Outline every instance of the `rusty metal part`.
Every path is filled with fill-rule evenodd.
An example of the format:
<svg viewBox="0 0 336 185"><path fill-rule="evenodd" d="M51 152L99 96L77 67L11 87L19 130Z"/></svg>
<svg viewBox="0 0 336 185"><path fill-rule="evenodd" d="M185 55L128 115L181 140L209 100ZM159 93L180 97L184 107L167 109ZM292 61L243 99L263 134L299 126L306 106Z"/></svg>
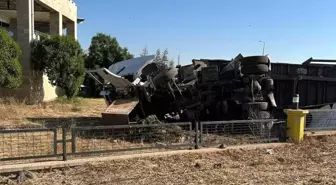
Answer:
<svg viewBox="0 0 336 185"><path fill-rule="evenodd" d="M135 108L139 102L139 100L137 99L117 99L119 100L115 100L112 104L111 103L108 107L102 114L103 123L113 125L118 125L129 124L129 115Z"/></svg>

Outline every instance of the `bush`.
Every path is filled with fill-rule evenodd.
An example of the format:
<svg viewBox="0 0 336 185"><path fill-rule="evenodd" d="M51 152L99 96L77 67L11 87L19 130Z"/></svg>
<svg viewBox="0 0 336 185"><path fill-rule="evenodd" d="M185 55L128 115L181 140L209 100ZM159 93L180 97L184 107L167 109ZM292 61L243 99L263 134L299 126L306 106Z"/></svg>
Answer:
<svg viewBox="0 0 336 185"><path fill-rule="evenodd" d="M9 88L14 89L18 87L22 84L22 70L21 65L19 61L19 57L22 53L20 48L18 44L11 38L5 30L0 30L0 83L0 87L5 88Z"/></svg>
<svg viewBox="0 0 336 185"><path fill-rule="evenodd" d="M71 36L52 36L50 37L43 37L39 40L33 41L32 44L32 62L35 70L39 70L44 71L47 75L49 79L51 84L58 86L64 89L67 98L72 98L77 95L79 89L83 82L85 70L84 65L84 54L78 41L77 41Z"/></svg>

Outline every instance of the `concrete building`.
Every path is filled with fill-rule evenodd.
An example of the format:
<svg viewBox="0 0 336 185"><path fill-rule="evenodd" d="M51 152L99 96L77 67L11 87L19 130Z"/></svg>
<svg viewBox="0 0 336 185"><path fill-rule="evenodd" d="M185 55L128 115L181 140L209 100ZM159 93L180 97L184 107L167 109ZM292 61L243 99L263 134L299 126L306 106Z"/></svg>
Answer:
<svg viewBox="0 0 336 185"><path fill-rule="evenodd" d="M65 34L71 35L77 38L77 24L84 20L77 18L77 6L73 0L0 0L0 27L8 30L10 35L17 41L21 48L23 53L20 60L23 70L23 85L13 93L20 99L29 99L30 102L45 101L51 100L57 98L56 89L50 85L46 76L37 72L32 69L30 50L31 52L30 43L33 39L39 39L40 34L48 34L52 35L56 34L60 35ZM8 94L9 90L0 89L0 95Z"/></svg>

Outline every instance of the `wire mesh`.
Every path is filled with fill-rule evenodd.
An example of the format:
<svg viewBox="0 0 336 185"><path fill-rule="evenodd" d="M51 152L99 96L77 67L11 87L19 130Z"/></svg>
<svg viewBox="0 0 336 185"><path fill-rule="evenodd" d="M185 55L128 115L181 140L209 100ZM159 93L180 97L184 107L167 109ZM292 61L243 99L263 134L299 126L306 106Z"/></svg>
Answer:
<svg viewBox="0 0 336 185"><path fill-rule="evenodd" d="M119 125L99 127L76 127L72 129L72 154L93 153L97 153L113 151L122 151L157 148L163 148L167 149L191 145L192 138L190 130L191 127L189 123L169 124L145 125L140 124L134 125Z"/></svg>
<svg viewBox="0 0 336 185"><path fill-rule="evenodd" d="M274 142L283 141L285 137L286 126L285 121L275 120L236 120L234 121L227 121L205 122L201 123L201 129L202 135L201 141L203 146L224 145L237 145L255 143Z"/></svg>
<svg viewBox="0 0 336 185"><path fill-rule="evenodd" d="M309 114L306 117L306 121L305 130L336 130L336 109L316 109L312 110L309 110Z"/></svg>
<svg viewBox="0 0 336 185"><path fill-rule="evenodd" d="M52 156L56 155L55 147L55 140L56 130L48 129L24 129L20 130L4 130L0 131L0 160L2 161L7 160L24 159L44 157Z"/></svg>

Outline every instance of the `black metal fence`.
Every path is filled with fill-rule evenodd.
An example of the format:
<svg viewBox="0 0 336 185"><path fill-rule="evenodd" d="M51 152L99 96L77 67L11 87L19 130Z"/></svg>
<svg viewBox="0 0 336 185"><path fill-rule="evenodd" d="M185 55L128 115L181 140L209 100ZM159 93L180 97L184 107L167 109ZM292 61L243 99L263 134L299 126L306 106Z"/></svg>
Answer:
<svg viewBox="0 0 336 185"><path fill-rule="evenodd" d="M266 142L277 142L285 138L286 128L286 122L278 120L236 120L234 121L224 121L200 122L194 125L190 122L155 124L138 124L124 125L72 127L65 125L59 128L45 128L31 129L9 130L0 130L0 161L4 161L34 159L49 159L54 160L60 158L66 160L70 157L101 154L105 153L134 152L139 152L145 150L173 150L206 147L211 147L221 145L233 145Z"/></svg>
<svg viewBox="0 0 336 185"><path fill-rule="evenodd" d="M36 128L32 129L28 129L8 130L0 130L0 161L13 160L33 159L42 158L50 158L58 156L57 143L57 133L58 133L56 128L52 129L44 128Z"/></svg>
<svg viewBox="0 0 336 185"><path fill-rule="evenodd" d="M78 155L94 153L100 153L138 150L155 149L179 149L179 148L192 145L192 134L191 125L188 121L183 123L162 124L142 125L144 124L123 125L106 126L88 127L73 127L71 133L72 137L72 150L71 154Z"/></svg>

